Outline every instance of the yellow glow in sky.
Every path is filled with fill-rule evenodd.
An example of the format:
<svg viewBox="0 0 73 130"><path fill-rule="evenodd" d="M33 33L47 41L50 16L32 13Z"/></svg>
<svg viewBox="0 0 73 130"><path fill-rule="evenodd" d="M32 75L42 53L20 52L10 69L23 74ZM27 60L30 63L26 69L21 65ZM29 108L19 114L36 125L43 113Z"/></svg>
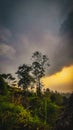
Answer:
<svg viewBox="0 0 73 130"><path fill-rule="evenodd" d="M59 91L64 92L72 92L73 90L73 64L72 66L66 67L65 67L59 72L58 72L55 74L48 77L43 77L41 81L43 82L44 86L50 88L50 89Z"/></svg>

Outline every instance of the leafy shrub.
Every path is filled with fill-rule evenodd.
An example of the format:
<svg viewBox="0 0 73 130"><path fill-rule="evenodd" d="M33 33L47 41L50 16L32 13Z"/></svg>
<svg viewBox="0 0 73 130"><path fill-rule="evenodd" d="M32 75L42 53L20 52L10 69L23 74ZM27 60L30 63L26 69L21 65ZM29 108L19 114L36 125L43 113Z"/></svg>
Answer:
<svg viewBox="0 0 73 130"><path fill-rule="evenodd" d="M33 118L30 113L30 112L25 109L21 106L17 105L19 106L14 106L16 105L11 103L5 102L1 102L0 105L0 129L2 130L6 129L7 130L18 130L22 129L25 130L27 128L30 130L32 130L30 129L36 126L34 125L38 126L40 123L40 122L37 116Z"/></svg>
<svg viewBox="0 0 73 130"><path fill-rule="evenodd" d="M7 94L7 84L4 80L0 74L0 94L5 95L3 94Z"/></svg>

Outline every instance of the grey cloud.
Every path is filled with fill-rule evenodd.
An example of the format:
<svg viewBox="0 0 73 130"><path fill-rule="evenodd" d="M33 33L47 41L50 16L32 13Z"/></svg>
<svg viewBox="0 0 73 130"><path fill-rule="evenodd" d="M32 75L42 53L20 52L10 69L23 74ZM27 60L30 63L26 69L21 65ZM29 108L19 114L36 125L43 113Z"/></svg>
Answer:
<svg viewBox="0 0 73 130"><path fill-rule="evenodd" d="M11 40L12 35L11 31L9 29L2 26L0 26L0 42L6 42L4 43L9 42L10 38Z"/></svg>
<svg viewBox="0 0 73 130"><path fill-rule="evenodd" d="M73 12L70 12L67 16L65 20L61 26L60 33L61 40L60 41L58 46L57 47L58 49L55 54L53 58L54 63L53 61L53 67L51 67L51 71L50 69L51 73L53 73L59 71L64 67L67 66L73 65Z"/></svg>
<svg viewBox="0 0 73 130"><path fill-rule="evenodd" d="M16 50L12 47L10 46L5 44L1 44L0 47L0 56L2 56L12 60L13 58L14 60L14 54L15 56Z"/></svg>
<svg viewBox="0 0 73 130"><path fill-rule="evenodd" d="M8 5L6 3L5 7L6 5L6 8L4 8L3 16L3 18L1 13L0 12L0 17L1 17L4 28L0 32L0 39L1 49L0 53L1 57L1 64L0 70L2 70L9 71L15 72L17 68L20 64L26 63L30 63L31 62L30 58L31 58L33 52L37 50L42 52L43 53L47 54L50 60L51 67L50 65L49 69L48 74L52 74L59 71L65 66L71 65L73 62L72 55L73 57L73 37L72 39L73 30L72 32L73 27L73 23L72 21L73 15L72 15L68 13L72 11L72 1L68 0L55 0L55 3L54 0L37 0L35 3L34 0L31 2L30 1L30 0L21 0L17 0L9 2L9 0L7 0L10 6L7 9ZM10 60L11 57L13 57L13 60ZM2 55L6 55L7 57L2 56ZM3 9L1 8L0 8L1 12ZM61 29L60 30L59 29L61 25ZM60 33L58 35L59 30L60 31ZM4 65L2 67L2 64L6 64ZM5 6L2 3L3 7ZM2 58L4 58L3 62L2 59ZM8 12L10 13L7 14L7 11ZM6 15L7 19L5 17ZM7 58L8 56L9 60ZM6 13L5 12L6 9Z"/></svg>
<svg viewBox="0 0 73 130"><path fill-rule="evenodd" d="M0 3L2 3L2 7L0 9L2 13L1 15L2 23L5 26L10 29L14 32L27 33L32 33L33 30L37 30L38 28L38 32L41 31L48 29L52 30L53 30L52 28L55 28L56 30L56 26L60 26L57 24L60 22L58 18L59 15L59 9L58 5L59 7L59 2L56 0L55 2L52 0L52 3L51 0L36 0L38 1L34 0L20 0L22 1L16 0L15 1L11 0L12 1L7 0L5 3L5 0L2 2ZM54 27L54 21L56 25ZM51 29L49 28L51 27ZM57 20L58 19L58 22Z"/></svg>

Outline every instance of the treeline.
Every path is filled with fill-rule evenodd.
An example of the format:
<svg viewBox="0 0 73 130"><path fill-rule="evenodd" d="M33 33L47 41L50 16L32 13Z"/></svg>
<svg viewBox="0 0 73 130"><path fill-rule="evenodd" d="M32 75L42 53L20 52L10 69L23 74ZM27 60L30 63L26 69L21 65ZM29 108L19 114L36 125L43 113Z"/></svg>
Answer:
<svg viewBox="0 0 73 130"><path fill-rule="evenodd" d="M35 52L32 57L33 59L32 63L30 66L26 65L25 64L19 67L16 73L17 74L19 79L18 82L18 86L20 86L24 88L22 90L15 87L17 83L16 79L10 74L0 74L0 130L43 130L72 130L73 128L72 119L73 121L73 94L68 98L67 98L64 96L63 96L57 92L50 91L49 89L45 89L42 93L42 86L41 79L46 73L46 67L50 66L49 65L47 56L40 54L42 53L36 52ZM36 91L33 91L34 84L36 84ZM30 90L27 88L31 87L31 89Z"/></svg>

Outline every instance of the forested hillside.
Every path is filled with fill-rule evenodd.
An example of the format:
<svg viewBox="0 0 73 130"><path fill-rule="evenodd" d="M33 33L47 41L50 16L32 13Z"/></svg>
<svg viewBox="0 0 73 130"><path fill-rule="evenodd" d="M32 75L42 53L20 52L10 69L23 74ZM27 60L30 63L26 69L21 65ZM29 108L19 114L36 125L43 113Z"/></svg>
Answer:
<svg viewBox="0 0 73 130"><path fill-rule="evenodd" d="M68 99L60 94L56 92L52 92L48 89L44 90L43 94L41 91L41 95L37 95L37 93L32 91L29 91L21 90L18 88L12 87L7 84L4 80L0 74L0 130L36 130L72 130L73 128L72 119L73 121L73 93Z"/></svg>

